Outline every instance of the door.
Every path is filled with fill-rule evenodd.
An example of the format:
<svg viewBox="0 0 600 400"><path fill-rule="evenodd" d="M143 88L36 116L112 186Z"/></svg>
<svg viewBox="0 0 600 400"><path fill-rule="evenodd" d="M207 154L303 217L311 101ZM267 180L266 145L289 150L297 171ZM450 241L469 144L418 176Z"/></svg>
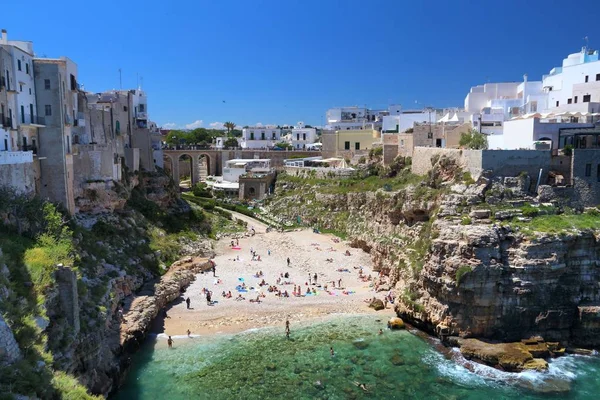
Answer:
<svg viewBox="0 0 600 400"><path fill-rule="evenodd" d="M8 151L8 141L5 137L4 142L4 150L7 151Z"/></svg>
<svg viewBox="0 0 600 400"><path fill-rule="evenodd" d="M20 106L21 116L21 123L25 124L25 119L24 106L22 105Z"/></svg>
<svg viewBox="0 0 600 400"><path fill-rule="evenodd" d="M30 110L31 122L32 124L35 123L34 118L34 111L33 104L30 104L29 106Z"/></svg>
<svg viewBox="0 0 600 400"><path fill-rule="evenodd" d="M23 151L26 151L27 149L27 137L24 136L22 139L23 145Z"/></svg>

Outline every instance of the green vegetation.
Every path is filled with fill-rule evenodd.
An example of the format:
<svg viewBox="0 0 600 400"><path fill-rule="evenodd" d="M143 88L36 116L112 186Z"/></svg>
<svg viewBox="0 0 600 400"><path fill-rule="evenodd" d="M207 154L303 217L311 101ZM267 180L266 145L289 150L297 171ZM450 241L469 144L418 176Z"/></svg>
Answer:
<svg viewBox="0 0 600 400"><path fill-rule="evenodd" d="M488 145L487 136L473 129L468 132L462 133L460 138L459 145L463 147L468 149L479 150L487 149Z"/></svg>
<svg viewBox="0 0 600 400"><path fill-rule="evenodd" d="M97 398L88 395L85 388L74 379L64 374L55 375L51 368L54 362L52 353L48 350L49 344L48 337L38 325L36 319L46 319L46 296L54 284L53 268L58 261L72 266L77 260L73 246L72 233L68 225L68 221L54 205L42 203L37 199L28 199L3 190L0 194L0 210L13 210L20 217L16 225L1 226L0 233L1 265L6 265L10 274L10 279L0 273L0 286L9 289L8 295L0 298L0 310L4 319L13 332L22 354L23 358L12 365L0 367L0 392L12 399L11 392L33 397L46 398L85 399Z"/></svg>
<svg viewBox="0 0 600 400"><path fill-rule="evenodd" d="M461 225L471 225L472 223L472 222L471 218L467 216L463 216L461 220Z"/></svg>
<svg viewBox="0 0 600 400"><path fill-rule="evenodd" d="M170 130L166 139L166 143L169 145L189 145L208 146L212 143L214 138L223 136L224 132L220 130L201 128L197 128L189 131L183 130Z"/></svg>
<svg viewBox="0 0 600 400"><path fill-rule="evenodd" d="M573 146L571 145L565 145L563 148L563 154L566 156L571 156L573 153Z"/></svg>
<svg viewBox="0 0 600 400"><path fill-rule="evenodd" d="M193 192L194 196L199 197L211 198L213 197L206 183L200 182L195 185L194 185L192 189L192 194Z"/></svg>
<svg viewBox="0 0 600 400"><path fill-rule="evenodd" d="M468 265L463 265L459 267L456 272L456 279L457 285L460 285L461 282L463 277L468 273L472 272L472 267Z"/></svg>
<svg viewBox="0 0 600 400"><path fill-rule="evenodd" d="M237 139L233 137L229 137L223 144L226 149L236 148L239 147L239 144Z"/></svg>
<svg viewBox="0 0 600 400"><path fill-rule="evenodd" d="M381 157L383 154L383 147L376 147L369 150L369 159L372 159L376 157Z"/></svg>
<svg viewBox="0 0 600 400"><path fill-rule="evenodd" d="M379 189L383 189L387 185L394 191L403 189L411 185L415 185L423 180L423 177L411 173L409 169L404 169L393 177L382 177L375 175L369 176L365 178L357 177L342 179L326 179L306 177L298 177L285 174L279 174L278 179L281 182L286 182L307 184L313 186L318 192L330 194L341 194L357 192L374 192Z"/></svg>
<svg viewBox="0 0 600 400"><path fill-rule="evenodd" d="M425 311L425 310L424 306L416 302L420 297L417 293L414 292L409 289L405 289L401 296L402 301L410 308L414 310L416 312L421 313Z"/></svg>
<svg viewBox="0 0 600 400"><path fill-rule="evenodd" d="M472 177L471 173L469 171L465 171L462 176L462 180L465 185L470 185L475 183L475 181Z"/></svg>
<svg viewBox="0 0 600 400"><path fill-rule="evenodd" d="M535 232L555 234L562 234L578 230L600 230L600 218L592 212L586 212L588 213L576 214L544 215L533 217L530 222L522 221L512 221L507 224L513 227L518 227L522 233L531 236L535 234Z"/></svg>

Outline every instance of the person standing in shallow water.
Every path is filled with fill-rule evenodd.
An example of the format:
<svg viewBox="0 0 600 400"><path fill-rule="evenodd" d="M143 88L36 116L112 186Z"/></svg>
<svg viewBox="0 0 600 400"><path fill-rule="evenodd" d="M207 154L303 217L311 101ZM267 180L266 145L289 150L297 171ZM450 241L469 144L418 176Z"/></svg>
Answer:
<svg viewBox="0 0 600 400"><path fill-rule="evenodd" d="M330 347L330 353L332 357L335 355L333 347Z"/></svg>
<svg viewBox="0 0 600 400"><path fill-rule="evenodd" d="M286 319L286 338L289 339L290 333L290 324L288 319Z"/></svg>
<svg viewBox="0 0 600 400"><path fill-rule="evenodd" d="M190 309L190 305L191 301L189 297L187 297L185 301L186 301L187 310L188 309Z"/></svg>
<svg viewBox="0 0 600 400"><path fill-rule="evenodd" d="M168 343L168 348L172 348L173 342L172 338L170 337L172 336L168 336L167 345Z"/></svg>

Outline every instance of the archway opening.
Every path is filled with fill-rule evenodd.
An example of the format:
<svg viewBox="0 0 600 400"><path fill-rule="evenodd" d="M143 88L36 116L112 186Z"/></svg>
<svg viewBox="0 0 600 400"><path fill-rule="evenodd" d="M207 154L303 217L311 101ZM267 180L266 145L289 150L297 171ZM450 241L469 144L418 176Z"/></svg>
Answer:
<svg viewBox="0 0 600 400"><path fill-rule="evenodd" d="M194 180L193 173L194 173L193 164L193 159L190 155L186 154L181 154L178 159L179 169L179 177L180 187L186 189L190 189Z"/></svg>
<svg viewBox="0 0 600 400"><path fill-rule="evenodd" d="M209 175L214 174L214 171L211 171L210 166L210 156L207 154L201 154L198 158L198 166L199 180L202 181L206 181L206 179Z"/></svg>

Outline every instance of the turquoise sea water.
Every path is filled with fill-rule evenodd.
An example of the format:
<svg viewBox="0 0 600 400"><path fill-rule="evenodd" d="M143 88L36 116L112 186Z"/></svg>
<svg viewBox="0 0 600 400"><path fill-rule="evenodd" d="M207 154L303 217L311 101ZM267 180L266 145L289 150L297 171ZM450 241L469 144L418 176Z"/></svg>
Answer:
<svg viewBox="0 0 600 400"><path fill-rule="evenodd" d="M282 328L270 328L231 335L188 338L175 338L174 349L165 348L163 336L150 342L135 355L133 365L125 384L114 398L118 400L133 399L331 399L487 399L600 399L600 358L594 357L568 356L552 360L549 372L516 374L502 372L475 364L466 369L457 351L442 355L431 343L407 331L390 331L385 328L385 321L371 316L342 316L300 327L292 325L291 339L287 341ZM354 382L367 384L367 393L357 387ZM562 393L542 393L561 388ZM384 335L378 335L379 328L384 328ZM334 348L335 356L330 356L330 347Z"/></svg>

